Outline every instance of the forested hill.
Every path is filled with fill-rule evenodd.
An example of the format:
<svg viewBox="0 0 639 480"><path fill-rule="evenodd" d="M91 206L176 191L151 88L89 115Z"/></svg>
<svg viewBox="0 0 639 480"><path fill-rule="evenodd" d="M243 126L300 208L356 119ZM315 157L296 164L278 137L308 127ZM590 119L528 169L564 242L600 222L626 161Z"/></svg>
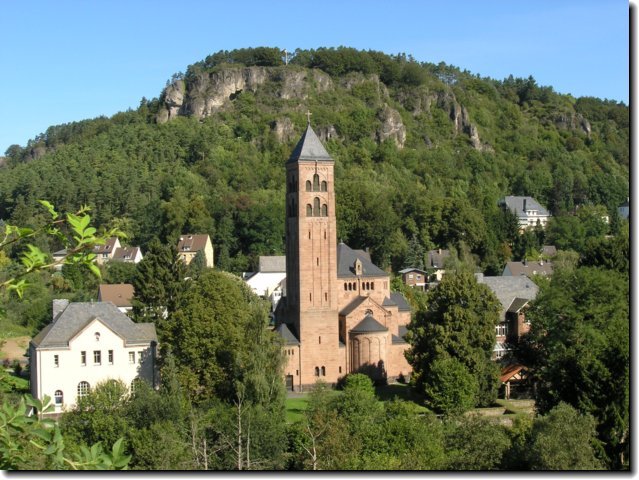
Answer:
<svg viewBox="0 0 639 480"><path fill-rule="evenodd" d="M629 112L627 106L611 101L557 94L551 87L538 86L533 78L492 80L443 64L418 63L409 56L348 49L297 50L286 66L278 49L260 48L219 52L175 75L155 100L142 99L138 110L52 127L25 146L10 146L0 173L0 219L24 226L44 221L37 199L46 199L67 212L87 203L92 207L98 225L117 225L131 235L127 243L145 246L155 236L171 242L182 232L211 233L219 267L240 272L249 268L257 255L284 252L284 164L307 122L306 111L312 112L311 122L335 160L339 237L355 248L370 247L374 261L400 269L425 249L450 246L471 251L486 271L498 271L505 260L524 253L510 250L515 241L511 222L497 207L498 198L508 194L534 196L557 216L585 220L574 212L607 210L614 223L617 206L626 200L629 190ZM52 252L59 246L46 244L42 244Z"/></svg>

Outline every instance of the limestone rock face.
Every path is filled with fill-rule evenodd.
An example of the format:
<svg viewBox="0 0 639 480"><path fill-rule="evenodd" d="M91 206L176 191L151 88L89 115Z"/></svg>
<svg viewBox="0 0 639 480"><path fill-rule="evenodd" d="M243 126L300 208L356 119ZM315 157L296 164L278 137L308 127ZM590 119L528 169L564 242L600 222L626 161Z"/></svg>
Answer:
<svg viewBox="0 0 639 480"><path fill-rule="evenodd" d="M314 88L320 93L331 88L332 84L330 76L318 70L303 70L287 67L257 67L229 67L210 72L203 72L195 75L186 82L182 80L177 80L165 89L162 96L163 104L157 117L157 122L162 123L170 120L179 115L193 116L199 119L209 116L229 105L232 100L243 91L255 92L268 82L272 82L274 87L274 94L278 97L284 99L306 99L310 88Z"/></svg>
<svg viewBox="0 0 639 480"><path fill-rule="evenodd" d="M284 117L286 118L279 119L275 121L271 124L271 128L279 142L287 143L293 139L294 135L294 127L291 121L288 117Z"/></svg>
<svg viewBox="0 0 639 480"><path fill-rule="evenodd" d="M403 148L406 138L406 129L402 121L400 114L389 106L386 103L380 112L379 111L378 117L381 122L381 124L377 131L377 139L380 143L389 138L394 140L398 148Z"/></svg>
<svg viewBox="0 0 639 480"><path fill-rule="evenodd" d="M158 115L157 123L163 123L177 117L184 102L185 84L183 80L176 80L165 89L164 94L164 104Z"/></svg>
<svg viewBox="0 0 639 480"><path fill-rule="evenodd" d="M318 136L322 142L326 142L327 140L339 138L336 130L333 125L324 126L318 127L315 130Z"/></svg>
<svg viewBox="0 0 639 480"><path fill-rule="evenodd" d="M586 135L590 136L591 132L591 126L588 120L584 118L582 114L576 113L561 113L555 117L555 124L558 128L568 130L574 130L581 129Z"/></svg>

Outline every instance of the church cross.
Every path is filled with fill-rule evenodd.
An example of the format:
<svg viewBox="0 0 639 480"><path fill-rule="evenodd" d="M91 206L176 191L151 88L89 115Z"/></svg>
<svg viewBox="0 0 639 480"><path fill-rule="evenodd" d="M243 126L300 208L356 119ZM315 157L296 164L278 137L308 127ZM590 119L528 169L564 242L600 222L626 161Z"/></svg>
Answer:
<svg viewBox="0 0 639 480"><path fill-rule="evenodd" d="M307 111L306 116L307 114L307 125L310 125L310 118L312 114L310 111Z"/></svg>

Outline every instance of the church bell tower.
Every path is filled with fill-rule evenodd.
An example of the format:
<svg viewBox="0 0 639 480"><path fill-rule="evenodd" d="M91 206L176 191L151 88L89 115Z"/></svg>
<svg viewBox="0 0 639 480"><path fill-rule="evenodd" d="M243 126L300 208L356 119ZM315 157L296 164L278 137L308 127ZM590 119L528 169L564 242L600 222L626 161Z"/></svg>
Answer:
<svg viewBox="0 0 639 480"><path fill-rule="evenodd" d="M337 290L336 227L334 184L334 162L311 127L309 115L308 126L286 164L287 180L286 209L287 324L291 325L300 342L300 383L306 386L314 384L318 379L331 383L342 375L339 351Z"/></svg>

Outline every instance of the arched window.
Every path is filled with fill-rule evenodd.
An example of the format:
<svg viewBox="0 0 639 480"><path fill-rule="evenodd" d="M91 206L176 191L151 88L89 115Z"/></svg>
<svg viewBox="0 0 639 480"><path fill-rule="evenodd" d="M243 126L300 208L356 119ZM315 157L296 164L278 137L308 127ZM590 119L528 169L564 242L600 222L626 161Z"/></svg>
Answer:
<svg viewBox="0 0 639 480"><path fill-rule="evenodd" d="M321 374L322 376L326 376L326 370L324 366L322 366L321 369Z"/></svg>
<svg viewBox="0 0 639 480"><path fill-rule="evenodd" d="M320 371L319 367L315 367L315 376L319 377L320 375Z"/></svg>
<svg viewBox="0 0 639 480"><path fill-rule="evenodd" d="M348 287L347 289L347 284L345 281L344 286L344 290L347 291Z"/></svg>
<svg viewBox="0 0 639 480"><path fill-rule="evenodd" d="M306 209L306 216L308 217L312 216L312 206L309 204L307 204Z"/></svg>
<svg viewBox="0 0 639 480"><path fill-rule="evenodd" d="M63 403L63 392L60 390L56 390L54 395L55 405L58 406L62 405Z"/></svg>
<svg viewBox="0 0 639 480"><path fill-rule="evenodd" d="M349 281L348 286L348 290L351 291L352 291L352 285Z"/></svg>
<svg viewBox="0 0 639 480"><path fill-rule="evenodd" d="M307 180L306 183L306 191L308 192L312 191L312 185L310 180Z"/></svg>
<svg viewBox="0 0 639 480"><path fill-rule="evenodd" d="M85 381L81 381L78 385L77 390L77 394L78 398L81 398L87 395L88 395L89 391L90 391L90 387L89 383Z"/></svg>
<svg viewBox="0 0 639 480"><path fill-rule="evenodd" d="M328 215L328 211L327 206L328 205L324 204L322 206L322 215L323 217L327 217Z"/></svg>
<svg viewBox="0 0 639 480"><path fill-rule="evenodd" d="M139 378L134 378L136 379L133 379L130 385L130 390L131 394L134 394L143 380Z"/></svg>
<svg viewBox="0 0 639 480"><path fill-rule="evenodd" d="M371 290L374 290L374 282L371 282Z"/></svg>
<svg viewBox="0 0 639 480"><path fill-rule="evenodd" d="M327 192L327 183L326 181L322 181L321 184L321 191L323 192Z"/></svg>
<svg viewBox="0 0 639 480"><path fill-rule="evenodd" d="M314 174L313 179L313 191L319 191L320 189L319 176L318 174Z"/></svg>
<svg viewBox="0 0 639 480"><path fill-rule="evenodd" d="M317 197L314 198L313 211L313 216L319 217L320 215L320 199Z"/></svg>
<svg viewBox="0 0 639 480"><path fill-rule="evenodd" d="M369 282L366 282L366 290L369 290L370 284Z"/></svg>

